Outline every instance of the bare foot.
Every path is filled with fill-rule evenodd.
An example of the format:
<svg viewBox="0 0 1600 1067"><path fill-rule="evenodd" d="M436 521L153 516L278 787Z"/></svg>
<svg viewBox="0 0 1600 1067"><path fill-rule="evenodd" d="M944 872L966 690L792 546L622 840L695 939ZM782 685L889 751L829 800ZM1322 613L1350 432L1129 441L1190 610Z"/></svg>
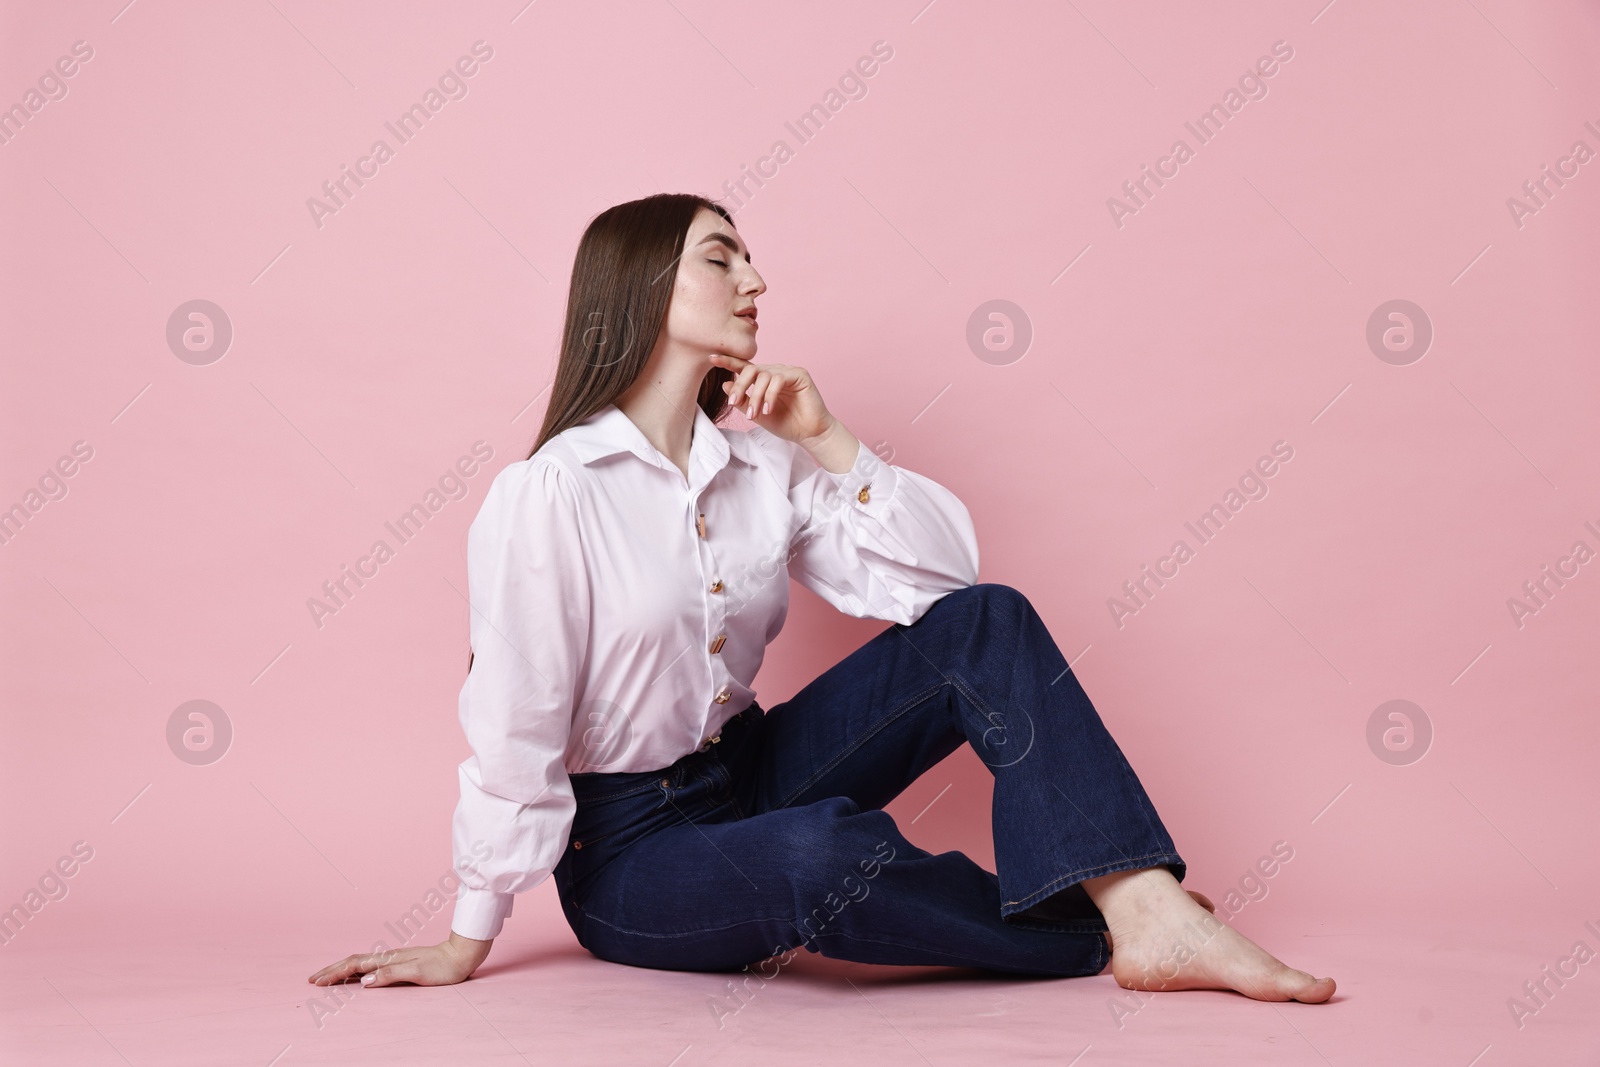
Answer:
<svg viewBox="0 0 1600 1067"><path fill-rule="evenodd" d="M1215 904L1202 893L1192 890L1187 890L1188 895L1208 912L1215 913ZM1114 943L1110 931L1102 933L1107 942L1108 950L1114 951Z"/></svg>
<svg viewBox="0 0 1600 1067"><path fill-rule="evenodd" d="M1104 876L1084 882L1113 931L1111 968L1114 979L1124 988L1148 991L1199 989L1231 989L1257 1000L1320 1003L1331 998L1337 986L1332 978L1316 978L1307 972L1291 968L1212 915L1208 900L1183 890L1165 867Z"/></svg>

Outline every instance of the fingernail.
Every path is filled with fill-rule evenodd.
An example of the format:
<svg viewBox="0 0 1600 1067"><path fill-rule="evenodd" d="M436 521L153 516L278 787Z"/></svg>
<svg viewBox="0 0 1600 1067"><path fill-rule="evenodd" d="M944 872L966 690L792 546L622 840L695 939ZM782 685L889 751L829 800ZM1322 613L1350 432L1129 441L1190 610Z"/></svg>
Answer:
<svg viewBox="0 0 1600 1067"><path fill-rule="evenodd" d="M361 983L364 985L369 985L374 981L376 976L372 973L369 973L362 976Z"/></svg>

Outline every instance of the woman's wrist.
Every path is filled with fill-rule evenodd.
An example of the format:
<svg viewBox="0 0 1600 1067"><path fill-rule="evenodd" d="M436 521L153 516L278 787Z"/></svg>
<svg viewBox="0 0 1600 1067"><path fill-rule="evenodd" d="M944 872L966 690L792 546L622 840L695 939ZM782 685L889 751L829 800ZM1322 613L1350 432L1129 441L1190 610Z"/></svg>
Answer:
<svg viewBox="0 0 1600 1067"><path fill-rule="evenodd" d="M474 968L486 958L492 946L493 939L479 940L465 937L452 930L447 943L451 949L458 957L471 962Z"/></svg>
<svg viewBox="0 0 1600 1067"><path fill-rule="evenodd" d="M832 418L827 430L813 437L802 439L799 443L824 469L834 474L843 474L853 468L858 455L860 441L836 418Z"/></svg>

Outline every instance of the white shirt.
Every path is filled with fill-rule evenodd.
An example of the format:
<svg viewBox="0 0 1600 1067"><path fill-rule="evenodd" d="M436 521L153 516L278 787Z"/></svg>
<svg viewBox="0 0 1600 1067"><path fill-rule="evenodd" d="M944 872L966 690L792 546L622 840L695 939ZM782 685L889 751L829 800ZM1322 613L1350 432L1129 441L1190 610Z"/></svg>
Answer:
<svg viewBox="0 0 1600 1067"><path fill-rule="evenodd" d="M610 405L497 473L469 530L467 554L473 664L459 697L459 718L473 754L458 766L461 794L451 829L461 879L452 930L480 941L497 936L517 894L544 881L567 847L576 806L567 774L663 769L700 746L756 697L753 681L787 614L790 576L848 615L911 624L944 594L976 582L979 555L970 514L955 494L924 476L887 463L863 445L849 472L828 473L803 448L762 429L722 429L696 406L687 479L618 407Z"/></svg>

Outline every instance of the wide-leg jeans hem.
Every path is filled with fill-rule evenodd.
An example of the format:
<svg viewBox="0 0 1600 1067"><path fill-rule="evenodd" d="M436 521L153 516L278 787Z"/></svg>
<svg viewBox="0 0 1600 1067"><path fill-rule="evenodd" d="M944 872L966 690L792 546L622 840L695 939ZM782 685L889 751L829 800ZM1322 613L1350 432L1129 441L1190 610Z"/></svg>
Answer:
<svg viewBox="0 0 1600 1067"><path fill-rule="evenodd" d="M1161 866L1169 868L1180 883L1186 872L1186 864L1176 852L1158 852L1105 863L1061 876L1037 890L1015 901L1003 901L1001 910L1003 919L1020 925L1014 917L1062 891L1087 879L1127 870L1145 869ZM1077 925L1077 921L1055 921L1040 919L1027 919L1021 921L1034 928L1057 929L1072 929ZM1101 919L1097 929L1103 930L1107 927Z"/></svg>
<svg viewBox="0 0 1600 1067"><path fill-rule="evenodd" d="M1066 938L1086 939L1088 962L1080 966L1045 967L1037 969L1024 968L993 958L979 960L918 946L915 951L922 956L944 955L947 961L940 965L963 967L1002 974L1025 975L1033 977L1081 977L1098 975L1103 972L1112 957L1102 931L1070 931L1058 928L1049 930ZM900 950L905 947L897 943L835 931L816 935L811 942L832 938L859 946L881 945L891 950ZM882 961L872 959L870 950L859 949L848 954L836 952L824 954L831 957L871 963L888 962L893 959L892 954ZM1079 958L1084 953L1062 952L1063 959ZM821 952L811 944L802 942L803 946Z"/></svg>

